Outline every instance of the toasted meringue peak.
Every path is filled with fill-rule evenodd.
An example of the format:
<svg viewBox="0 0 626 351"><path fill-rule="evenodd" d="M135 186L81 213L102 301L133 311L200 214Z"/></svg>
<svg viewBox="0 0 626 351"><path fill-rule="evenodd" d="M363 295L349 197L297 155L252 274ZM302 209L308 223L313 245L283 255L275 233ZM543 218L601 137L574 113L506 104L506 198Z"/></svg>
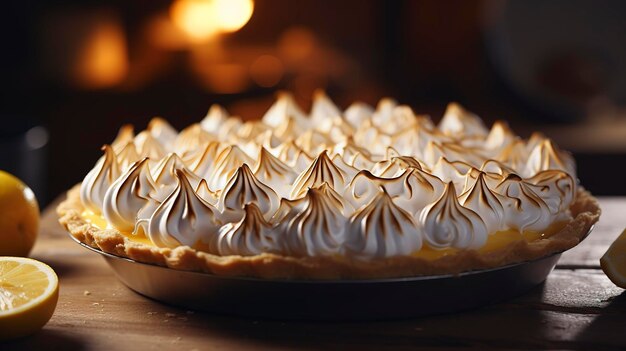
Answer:
<svg viewBox="0 0 626 351"><path fill-rule="evenodd" d="M120 128L118 133L115 139L110 144L115 153L119 153L128 143L133 141L134 137L135 137L134 128L131 124L125 124Z"/></svg>
<svg viewBox="0 0 626 351"><path fill-rule="evenodd" d="M514 174L510 174L494 189L504 197L503 203L505 208L505 223L509 228L516 229L520 231L528 230L535 231L542 231L548 228L557 218L557 216L553 216L547 204L535 191L535 187L518 176Z"/></svg>
<svg viewBox="0 0 626 351"><path fill-rule="evenodd" d="M334 146L330 152L332 156L339 155L345 162L350 163L357 154L359 154L369 159L372 159L372 154L366 149L355 144L354 140L349 136L348 138L334 145Z"/></svg>
<svg viewBox="0 0 626 351"><path fill-rule="evenodd" d="M446 157L441 157L436 164L432 168L432 174L436 176L441 179L444 183L453 182L459 195L464 190L465 186L466 179L466 175L471 171L473 167L465 162L460 161L456 161L450 162Z"/></svg>
<svg viewBox="0 0 626 351"><path fill-rule="evenodd" d="M389 134L394 134L398 132L403 130L410 129L417 125L417 117L413 111L409 106L403 105L395 106L391 109L390 114L384 114L385 120L379 120L379 127L382 132ZM377 117L382 117L380 114L376 114Z"/></svg>
<svg viewBox="0 0 626 351"><path fill-rule="evenodd" d="M483 163L483 164L480 168L481 171L491 174L496 174L505 177L509 174L515 173L514 169L508 166L503 163L493 159L489 159Z"/></svg>
<svg viewBox="0 0 626 351"><path fill-rule="evenodd" d="M394 110L398 105L397 101L392 98L386 97L381 99L377 105L375 110L371 118L371 120L375 126L379 128L383 127L383 128L391 122L396 122L392 120Z"/></svg>
<svg viewBox="0 0 626 351"><path fill-rule="evenodd" d="M279 196L269 187L258 180L247 165L245 163L237 169L224 188L220 195L218 202L218 208L222 213L221 218L223 222L231 222L240 218L243 214L242 210L245 204L253 202L258 205L263 214L269 218L274 214L278 207Z"/></svg>
<svg viewBox="0 0 626 351"><path fill-rule="evenodd" d="M290 167L274 156L264 148L261 148L257 161L253 171L254 175L262 182L271 188L281 197L288 197L289 195L291 185L298 175Z"/></svg>
<svg viewBox="0 0 626 351"><path fill-rule="evenodd" d="M141 131L134 139L134 143L139 154L143 157L147 157L153 160L158 160L164 157L166 153L163 147L157 139L152 136L148 131Z"/></svg>
<svg viewBox="0 0 626 351"><path fill-rule="evenodd" d="M242 140L247 141L252 141L258 136L267 131L271 131L270 127L259 121L247 121L241 126L237 132L237 136Z"/></svg>
<svg viewBox="0 0 626 351"><path fill-rule="evenodd" d="M217 133L222 125L229 117L228 112L221 106L217 104L213 104L202 121L200 122L200 126L206 131L212 134L217 134Z"/></svg>
<svg viewBox="0 0 626 351"><path fill-rule="evenodd" d="M419 157L424 157L425 155L424 151L430 142L439 142L446 139L437 135L433 131L429 130L418 124L415 124L411 126L400 130L393 135L392 143L395 149L402 155L415 155Z"/></svg>
<svg viewBox="0 0 626 351"><path fill-rule="evenodd" d="M401 174L406 170L410 168L418 169L422 170L422 165L414 158L410 156L397 156L393 157L388 157L386 160L377 162L371 168L373 174L379 177L388 178L392 178L397 176Z"/></svg>
<svg viewBox="0 0 626 351"><path fill-rule="evenodd" d="M303 209L298 211L285 226L285 230L281 241L284 251L291 256L325 256L339 253L342 244L347 219L342 215L340 210L342 205L337 194L324 182L325 189L309 188L305 196L306 204Z"/></svg>
<svg viewBox="0 0 626 351"><path fill-rule="evenodd" d="M434 165L441 157L445 157L450 161L458 161L466 163L479 168L487 159L487 157L483 155L479 149L467 147L455 143L443 142L445 143L429 142L424 153L424 158L427 164Z"/></svg>
<svg viewBox="0 0 626 351"><path fill-rule="evenodd" d="M295 141L295 144L305 151L310 154L317 154L324 150L328 149L330 146L332 149L332 142L326 134L314 130L310 130L300 135Z"/></svg>
<svg viewBox="0 0 626 351"><path fill-rule="evenodd" d="M466 110L460 105L456 103L450 103L447 108L441 121L438 127L445 134L457 138L461 137L484 136L488 133L487 129L480 118L474 114Z"/></svg>
<svg viewBox="0 0 626 351"><path fill-rule="evenodd" d="M487 229L488 233L494 233L503 229L504 219L504 208L502 204L501 196L490 189L487 183L487 174L478 170L478 173L473 184L459 197L459 201L463 206L472 210L477 213L484 222Z"/></svg>
<svg viewBox="0 0 626 351"><path fill-rule="evenodd" d="M198 196L207 202L214 206L216 206L218 201L218 194L210 189L208 186L208 184L205 179L201 179L196 189L195 190Z"/></svg>
<svg viewBox="0 0 626 351"><path fill-rule="evenodd" d="M516 134L512 132L508 124L504 121L499 120L494 123L487 137L484 142L484 148L490 150L499 150L505 147L518 138Z"/></svg>
<svg viewBox="0 0 626 351"><path fill-rule="evenodd" d="M457 194L462 194L466 192L472 188L477 180L479 176L483 175L483 179L486 183L489 189L495 189L508 175L513 173L498 167L497 161L492 160L487 162L479 169L472 167L465 175L465 179L460 193L457 188Z"/></svg>
<svg viewBox="0 0 626 351"><path fill-rule="evenodd" d="M216 134L214 134L218 139L220 141L225 142L232 143L237 141L236 134L237 130L240 128L243 123L239 117L229 117L220 125L218 130Z"/></svg>
<svg viewBox="0 0 626 351"><path fill-rule="evenodd" d="M176 130L164 119L159 117L155 117L149 122L147 130L151 133L153 137L157 139L167 150L171 149L176 138L178 134Z"/></svg>
<svg viewBox="0 0 626 351"><path fill-rule="evenodd" d="M522 140L516 139L499 151L495 157L495 159L504 163L513 169L519 170L523 170L525 168L529 153L526 148L526 144Z"/></svg>
<svg viewBox="0 0 626 351"><path fill-rule="evenodd" d="M552 213L563 213L567 212L574 199L576 192L576 183L572 177L566 172L558 170L548 170L539 172L530 178L526 179L527 182L536 186L535 191L546 203L549 207Z"/></svg>
<svg viewBox="0 0 626 351"><path fill-rule="evenodd" d="M346 120L351 126L355 128L359 127L362 123L370 118L374 114L374 109L370 106L364 103L360 102L356 102L351 105L345 110L344 115Z"/></svg>
<svg viewBox="0 0 626 351"><path fill-rule="evenodd" d="M181 131L177 136L174 143L174 148L177 153L184 154L199 148L216 139L213 136L203 129L202 129L200 124L192 124L186 128Z"/></svg>
<svg viewBox="0 0 626 351"><path fill-rule="evenodd" d="M546 140L548 139L543 133L539 132L533 132L528 140L527 139L526 145L526 149L529 154L536 146L537 146L542 143Z"/></svg>
<svg viewBox="0 0 626 351"><path fill-rule="evenodd" d="M423 239L432 248L476 249L485 244L489 234L504 230L542 231L552 224L571 218L570 208L576 195L576 170L573 158L541 133L534 133L527 141L516 136L505 122L497 121L489 131L478 117L454 103L450 104L439 124L390 98L381 99L375 109L363 103L354 103L343 112L323 91L316 91L310 113L303 112L289 93L282 93L261 120L244 121L214 104L202 121L178 131L162 118L154 118L145 130L136 134L130 125L123 126L115 139L82 182L80 196L86 210L103 215L110 226L126 233L145 232L157 246L170 247L187 245L219 255L254 255L264 252L296 256L340 255L359 258L406 255L420 249Z"/></svg>
<svg viewBox="0 0 626 351"><path fill-rule="evenodd" d="M395 204L383 188L366 206L359 210L350 218L344 246L345 253L350 256L369 258L378 258L396 256L407 256L421 248L423 234L411 215Z"/></svg>
<svg viewBox="0 0 626 351"><path fill-rule="evenodd" d="M157 164L152 173L153 178L159 189L167 189L163 195L165 196L156 196L161 199L170 194L169 193L176 185L177 183L176 170L184 170L188 180L192 182L193 186L196 187L200 181L200 178L187 168L185 164L179 156L174 153L170 153Z"/></svg>
<svg viewBox="0 0 626 351"><path fill-rule="evenodd" d="M209 186L214 189L224 189L227 182L237 170L240 167L244 164L249 165L253 165L254 163L253 159L249 156L236 145L230 145L219 152L216 159L215 166L209 178L208 177Z"/></svg>
<svg viewBox="0 0 626 351"><path fill-rule="evenodd" d="M264 147L267 149L274 149L278 147L282 144L282 141L277 137L275 135L272 130L267 130L256 137L254 141L260 146Z"/></svg>
<svg viewBox="0 0 626 351"><path fill-rule="evenodd" d="M218 157L218 154L220 150L220 142L214 141L207 144L201 152L197 154L195 158L191 160L187 163L192 171L201 177L207 178L211 175Z"/></svg>
<svg viewBox="0 0 626 351"><path fill-rule="evenodd" d="M81 184L80 193L80 197L83 205L97 215L101 213L105 195L106 192L111 185L119 176L120 172L115 153L110 145L104 145L102 148L104 155L98 161L95 166L87 175Z"/></svg>
<svg viewBox="0 0 626 351"><path fill-rule="evenodd" d="M309 126L309 120L297 104L291 94L283 92L279 94L277 100L270 108L262 118L263 123L271 127L278 127L284 123L291 117L295 123L300 126Z"/></svg>
<svg viewBox="0 0 626 351"><path fill-rule="evenodd" d="M117 229L123 232L133 232L138 214L142 208L156 201L152 194L156 191L157 187L150 174L148 163L148 159L146 158L132 164L129 169L125 172L110 186L105 195L103 205L103 214L108 223Z"/></svg>
<svg viewBox="0 0 626 351"><path fill-rule="evenodd" d="M265 252L278 252L278 246L279 244L275 229L265 220L261 211L253 202L245 205L243 210L244 214L239 222L229 223L220 228L219 232L211 242L209 247L212 253L224 256L231 255L249 256L258 255Z"/></svg>
<svg viewBox="0 0 626 351"><path fill-rule="evenodd" d="M133 141L130 141L118 152L116 157L120 170L123 171L127 170L130 166L132 164L141 159L141 157L137 151L136 147Z"/></svg>
<svg viewBox="0 0 626 351"><path fill-rule="evenodd" d="M345 179L348 181L354 177L358 172L359 170L355 168L349 164L344 161L342 157L338 154L335 154L331 159L334 165L341 171L342 171L345 176Z"/></svg>
<svg viewBox="0 0 626 351"><path fill-rule="evenodd" d="M370 152L374 154L385 154L387 147L392 145L392 136L383 132L377 127L373 125L371 120L367 120L360 125L359 125L353 136L353 138L357 145L367 147Z"/></svg>
<svg viewBox="0 0 626 351"><path fill-rule="evenodd" d="M487 241L488 231L481 217L475 212L463 206L458 202L455 188L453 183L449 181L443 194L437 201L423 209L420 216L420 220L424 227L425 237L427 242L431 247L440 249L450 247L462 249L477 249L484 245Z"/></svg>
<svg viewBox="0 0 626 351"><path fill-rule="evenodd" d="M328 96L321 90L316 90L313 97L313 102L310 115L311 121L315 124L323 123L326 119L332 119L336 117L340 117L342 114L340 110Z"/></svg>
<svg viewBox="0 0 626 351"><path fill-rule="evenodd" d="M444 189L444 183L438 178L426 172L416 169L407 169L399 176L392 178L381 178L374 175L366 170L360 171L352 180L349 185L350 196L347 197L354 207L358 208L370 202L382 189L393 198L394 202L411 214L415 214L429 204L438 199Z"/></svg>
<svg viewBox="0 0 626 351"><path fill-rule="evenodd" d="M349 180L346 174L337 167L330 158L327 153L327 151L322 151L313 161L310 165L309 168L302 172L295 181L291 193L291 198L297 198L305 195L308 189L326 183L333 187L335 190L342 191Z"/></svg>
<svg viewBox="0 0 626 351"><path fill-rule="evenodd" d="M573 159L570 154L560 150L557 147L550 139L546 139L535 147L530 154L526 165L525 174L530 177L541 171L550 170L562 170L572 175L576 174L575 164Z"/></svg>
<svg viewBox="0 0 626 351"><path fill-rule="evenodd" d="M193 247L197 244L203 242L207 236L217 235L219 227L214 218L215 208L197 195L184 172L178 169L175 173L177 184L175 189L157 208L149 220L147 235L155 246L173 248L182 245Z"/></svg>

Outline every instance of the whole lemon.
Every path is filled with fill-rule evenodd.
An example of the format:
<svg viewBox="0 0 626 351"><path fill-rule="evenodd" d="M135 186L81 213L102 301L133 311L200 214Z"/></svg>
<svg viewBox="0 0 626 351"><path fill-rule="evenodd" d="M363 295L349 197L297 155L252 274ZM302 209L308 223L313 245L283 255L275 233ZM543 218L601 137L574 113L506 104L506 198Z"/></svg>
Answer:
<svg viewBox="0 0 626 351"><path fill-rule="evenodd" d="M39 207L33 191L29 187L16 177L4 171L0 171L0 256L19 256L23 257L28 255L36 240L39 228Z"/></svg>

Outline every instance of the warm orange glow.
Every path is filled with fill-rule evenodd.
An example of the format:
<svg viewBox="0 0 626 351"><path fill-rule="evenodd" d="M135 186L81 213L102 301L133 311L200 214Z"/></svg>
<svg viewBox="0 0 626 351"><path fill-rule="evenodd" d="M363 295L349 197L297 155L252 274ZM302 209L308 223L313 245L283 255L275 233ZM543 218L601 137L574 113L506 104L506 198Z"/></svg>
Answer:
<svg viewBox="0 0 626 351"><path fill-rule="evenodd" d="M176 0L170 8L170 15L174 24L180 28L192 38L197 41L207 41L219 33L224 32L233 32L238 30L244 26L250 19L254 8L253 0Z"/></svg>
<svg viewBox="0 0 626 351"><path fill-rule="evenodd" d="M129 66L127 54L125 37L121 27L117 23L109 22L105 22L96 26L86 40L85 46L80 50L74 73L75 80L77 84L86 88L107 88L121 83L127 74Z"/></svg>
<svg viewBox="0 0 626 351"><path fill-rule="evenodd" d="M213 92L223 94L230 94L239 93L246 89L249 83L249 80L245 66L235 63L219 63L204 67L203 69L197 72L199 77L206 88Z"/></svg>
<svg viewBox="0 0 626 351"><path fill-rule="evenodd" d="M277 57L270 55L261 55L254 61L250 67L250 75L257 84L262 87L272 87L279 83L283 76L284 72L284 65Z"/></svg>
<svg viewBox="0 0 626 351"><path fill-rule="evenodd" d="M309 29L302 27L292 27L285 31L281 36L278 43L278 48L283 57L291 62L297 62L309 58L315 51L318 45L315 34Z"/></svg>
<svg viewBox="0 0 626 351"><path fill-rule="evenodd" d="M233 32L239 30L248 22L252 15L254 7L253 0L213 0L213 5L215 10L217 23L221 30L228 32Z"/></svg>
<svg viewBox="0 0 626 351"><path fill-rule="evenodd" d="M214 10L211 1L203 0L177 0L172 6L170 10L171 17L174 23L186 33L193 38L199 40L203 40L208 39L218 33L219 29L216 24L214 17Z"/></svg>

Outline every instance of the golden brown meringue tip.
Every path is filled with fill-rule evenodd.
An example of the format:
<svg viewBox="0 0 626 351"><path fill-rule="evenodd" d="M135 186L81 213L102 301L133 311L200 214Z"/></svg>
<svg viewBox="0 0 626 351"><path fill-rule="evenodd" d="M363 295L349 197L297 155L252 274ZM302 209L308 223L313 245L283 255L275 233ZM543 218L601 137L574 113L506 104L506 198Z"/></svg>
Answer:
<svg viewBox="0 0 626 351"><path fill-rule="evenodd" d="M128 142L132 142L135 137L134 128L133 124L124 124L119 130L117 135L115 139L111 143L112 148L118 153Z"/></svg>
<svg viewBox="0 0 626 351"><path fill-rule="evenodd" d="M548 139L542 132L536 131L535 132L534 131L526 142L527 147L529 152L530 151L545 140Z"/></svg>
<svg viewBox="0 0 626 351"><path fill-rule="evenodd" d="M129 141L117 154L117 160L120 165L121 169L125 169L131 164L141 158L140 154L139 154L133 141Z"/></svg>
<svg viewBox="0 0 626 351"><path fill-rule="evenodd" d="M506 121L498 120L492 126L484 142L484 147L488 149L500 149L506 146L514 140L519 138L511 129Z"/></svg>
<svg viewBox="0 0 626 351"><path fill-rule="evenodd" d="M447 107L443 117L438 126L443 133L454 137L460 137L483 136L487 134L487 129L480 118L476 115L466 110L459 104L455 102L451 102Z"/></svg>
<svg viewBox="0 0 626 351"><path fill-rule="evenodd" d="M278 127L286 118L292 118L299 124L308 125L308 118L295 101L292 94L287 92L282 91L277 93L277 99L265 114L262 119L263 122L269 126L274 127Z"/></svg>
<svg viewBox="0 0 626 351"><path fill-rule="evenodd" d="M219 194L218 194L210 189L206 180L205 179L201 179L196 188L195 191L197 195L209 203L214 206L217 204L217 199L218 201Z"/></svg>
<svg viewBox="0 0 626 351"><path fill-rule="evenodd" d="M312 121L320 121L328 118L332 119L338 117L342 118L342 112L330 98L326 94L324 90L318 89L313 92L313 102L310 114Z"/></svg>

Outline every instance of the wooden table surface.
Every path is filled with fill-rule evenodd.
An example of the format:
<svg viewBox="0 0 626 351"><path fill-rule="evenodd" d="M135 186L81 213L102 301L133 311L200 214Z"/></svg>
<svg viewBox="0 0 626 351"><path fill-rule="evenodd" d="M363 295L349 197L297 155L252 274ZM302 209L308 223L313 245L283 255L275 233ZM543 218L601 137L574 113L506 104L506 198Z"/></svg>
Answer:
<svg viewBox="0 0 626 351"><path fill-rule="evenodd" d="M498 348L527 349L531 348L554 349L626 349L626 292L612 284L600 269L598 260L612 241L626 226L626 198L601 198L602 216L591 235L581 244L563 255L558 265L543 285L516 299L464 313L386 322L357 322L345 323L274 321L223 316L187 311L160 304L134 293L119 282L102 258L74 243L56 221L53 205L44 211L41 236L31 256L51 265L60 277L60 297L55 314L43 330L32 336L0 345L0 350L27 349L52 350L207 350L354 349L363 350L433 348Z"/></svg>

